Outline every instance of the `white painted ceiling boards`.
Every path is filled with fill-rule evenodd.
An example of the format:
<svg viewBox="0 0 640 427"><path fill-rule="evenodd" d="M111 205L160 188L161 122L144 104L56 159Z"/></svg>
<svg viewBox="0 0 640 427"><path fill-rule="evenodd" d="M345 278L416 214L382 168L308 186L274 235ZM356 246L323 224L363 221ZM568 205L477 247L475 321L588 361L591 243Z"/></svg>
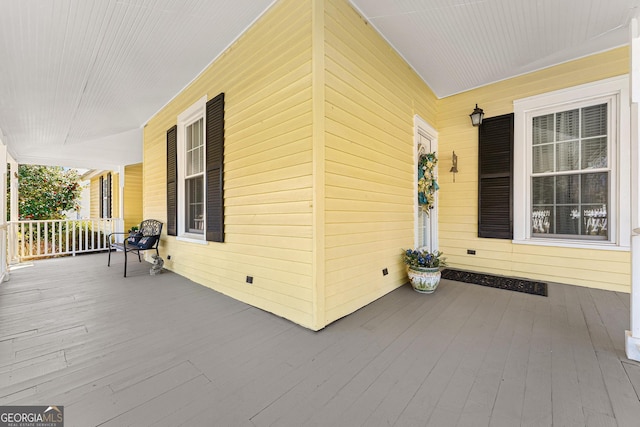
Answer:
<svg viewBox="0 0 640 427"><path fill-rule="evenodd" d="M273 4L273 0L0 0L0 137L19 162L95 168L111 168L141 160L141 126L192 80ZM630 19L638 13L640 0L350 0L353 5L411 65L440 98L493 82L626 44Z"/></svg>

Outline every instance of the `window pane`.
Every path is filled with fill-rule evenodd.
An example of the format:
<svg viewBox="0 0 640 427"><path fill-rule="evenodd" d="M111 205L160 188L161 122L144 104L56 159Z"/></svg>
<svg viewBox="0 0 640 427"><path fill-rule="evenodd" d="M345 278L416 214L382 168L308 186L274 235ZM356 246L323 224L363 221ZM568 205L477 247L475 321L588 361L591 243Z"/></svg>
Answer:
<svg viewBox="0 0 640 427"><path fill-rule="evenodd" d="M418 233L418 247L422 247L428 245L431 241L430 236L431 232L430 227L430 219L429 215L420 208L418 211L418 219L417 223Z"/></svg>
<svg viewBox="0 0 640 427"><path fill-rule="evenodd" d="M536 177L532 179L532 201L533 205L532 214L532 232L535 234L547 234L553 232L553 214L555 194L555 177L551 176L545 177Z"/></svg>
<svg viewBox="0 0 640 427"><path fill-rule="evenodd" d="M608 215L606 205L583 205L583 227L582 234L590 236L599 236L604 238L608 238Z"/></svg>
<svg viewBox="0 0 640 427"><path fill-rule="evenodd" d="M191 176L197 174L202 173L204 169L204 152L202 128L203 120L200 119L186 128L187 151L186 152L186 175Z"/></svg>
<svg viewBox="0 0 640 427"><path fill-rule="evenodd" d="M582 146L582 169L606 168L608 166L607 149L607 137L603 138L595 138L583 141Z"/></svg>
<svg viewBox="0 0 640 427"><path fill-rule="evenodd" d="M564 111L556 114L556 141L561 141L575 139L579 138L579 110Z"/></svg>
<svg viewBox="0 0 640 427"><path fill-rule="evenodd" d="M564 235L579 235L581 230L580 211L579 205L566 205L557 207L556 224L556 229L554 233Z"/></svg>
<svg viewBox="0 0 640 427"><path fill-rule="evenodd" d="M186 140L187 144L186 159L186 166L187 168L186 175L189 176L193 174L193 147L194 143L193 138L193 125L186 127Z"/></svg>
<svg viewBox="0 0 640 427"><path fill-rule="evenodd" d="M196 177L185 180L186 207L186 231L192 233L203 234L204 230L204 181L202 176Z"/></svg>
<svg viewBox="0 0 640 427"><path fill-rule="evenodd" d="M192 127L191 126L187 126L185 130L186 148L187 151L191 150L193 147Z"/></svg>
<svg viewBox="0 0 640 427"><path fill-rule="evenodd" d="M194 157L195 159L195 164L194 173L201 173L204 171L203 158L204 143L203 132L203 118L194 123L194 131L197 133L194 136L194 140L197 140L197 144L194 144L194 148L198 151Z"/></svg>
<svg viewBox="0 0 640 427"><path fill-rule="evenodd" d="M554 202L555 196L555 191L554 187L555 177L536 177L532 179L532 203L534 207L546 205L552 206Z"/></svg>
<svg viewBox="0 0 640 427"><path fill-rule="evenodd" d="M187 168L186 175L187 176L193 175L193 151L187 151L186 156L186 164Z"/></svg>
<svg viewBox="0 0 640 427"><path fill-rule="evenodd" d="M581 176L582 180L582 191L581 193L582 203L589 204L595 204L606 205L608 202L608 173L605 172L601 173L585 174Z"/></svg>
<svg viewBox="0 0 640 427"><path fill-rule="evenodd" d="M601 104L599 105L593 106L582 109L582 137L587 138L595 136L603 136L607 135L607 104Z"/></svg>
<svg viewBox="0 0 640 427"><path fill-rule="evenodd" d="M551 208L547 207L548 208L534 208L532 215L532 234L548 234L554 231L555 227L553 223L552 206Z"/></svg>
<svg viewBox="0 0 640 427"><path fill-rule="evenodd" d="M199 120L193 123L194 134L196 135L196 139L195 140L199 143L196 145L200 145L201 141L202 129L201 130L202 124L202 119L199 119Z"/></svg>
<svg viewBox="0 0 640 427"><path fill-rule="evenodd" d="M549 114L549 115L534 117L533 120L533 145L535 145L553 142L554 140L553 136L554 132L553 121L554 114Z"/></svg>
<svg viewBox="0 0 640 427"><path fill-rule="evenodd" d="M195 148L190 152L188 154L189 163L188 164L188 175L193 175L198 174L202 172L202 160L203 154L202 156L203 147L199 147Z"/></svg>
<svg viewBox="0 0 640 427"><path fill-rule="evenodd" d="M554 152L554 145L541 145L533 148L533 173L537 173L554 172L554 158L553 160Z"/></svg>
<svg viewBox="0 0 640 427"><path fill-rule="evenodd" d="M579 170L579 141L566 141L568 142L563 142L556 145L556 156L557 162L556 171L562 171Z"/></svg>
<svg viewBox="0 0 640 427"><path fill-rule="evenodd" d="M558 205L565 204L572 204L579 203L580 191L580 175L565 175L556 177L556 202Z"/></svg>

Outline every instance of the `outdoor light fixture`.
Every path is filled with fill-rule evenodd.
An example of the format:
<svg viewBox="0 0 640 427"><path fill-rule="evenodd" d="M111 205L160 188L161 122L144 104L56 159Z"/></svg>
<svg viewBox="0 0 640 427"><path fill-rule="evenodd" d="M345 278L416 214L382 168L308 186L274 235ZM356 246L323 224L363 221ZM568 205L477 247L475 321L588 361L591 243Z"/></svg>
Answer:
<svg viewBox="0 0 640 427"><path fill-rule="evenodd" d="M452 158L452 166L450 170L451 173L453 173L453 182L455 182L455 174L458 173L457 162L457 156L455 153L455 151L453 151Z"/></svg>
<svg viewBox="0 0 640 427"><path fill-rule="evenodd" d="M482 109L478 107L477 103L474 110L470 115L471 121L473 126L476 127L482 124L484 113Z"/></svg>

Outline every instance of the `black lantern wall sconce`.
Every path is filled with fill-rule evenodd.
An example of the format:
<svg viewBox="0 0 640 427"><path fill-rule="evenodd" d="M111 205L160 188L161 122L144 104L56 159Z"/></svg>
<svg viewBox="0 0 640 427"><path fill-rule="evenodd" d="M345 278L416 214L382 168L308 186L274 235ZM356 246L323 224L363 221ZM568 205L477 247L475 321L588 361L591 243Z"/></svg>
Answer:
<svg viewBox="0 0 640 427"><path fill-rule="evenodd" d="M482 109L478 107L477 103L473 111L470 115L471 121L473 126L476 127L481 125L484 117L484 113Z"/></svg>

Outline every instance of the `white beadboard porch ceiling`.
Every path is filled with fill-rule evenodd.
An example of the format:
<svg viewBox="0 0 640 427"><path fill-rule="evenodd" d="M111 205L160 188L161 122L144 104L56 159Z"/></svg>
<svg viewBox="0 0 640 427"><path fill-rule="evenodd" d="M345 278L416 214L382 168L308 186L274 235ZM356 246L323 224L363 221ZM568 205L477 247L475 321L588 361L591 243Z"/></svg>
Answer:
<svg viewBox="0 0 640 427"><path fill-rule="evenodd" d="M192 80L277 0L0 0L0 137L18 162L107 169L141 161L141 136L144 123ZM639 12L640 0L349 0L354 6L410 64L440 98L476 87L622 45L627 44L629 20Z"/></svg>
<svg viewBox="0 0 640 427"><path fill-rule="evenodd" d="M350 0L361 13L405 59L440 98L498 81L627 44L629 40L629 21L639 12L640 0L377 0Z"/></svg>
<svg viewBox="0 0 640 427"><path fill-rule="evenodd" d="M18 163L50 164L76 167L110 169L142 160L142 125L191 81L241 34L272 4L275 0L0 0L0 136Z"/></svg>

